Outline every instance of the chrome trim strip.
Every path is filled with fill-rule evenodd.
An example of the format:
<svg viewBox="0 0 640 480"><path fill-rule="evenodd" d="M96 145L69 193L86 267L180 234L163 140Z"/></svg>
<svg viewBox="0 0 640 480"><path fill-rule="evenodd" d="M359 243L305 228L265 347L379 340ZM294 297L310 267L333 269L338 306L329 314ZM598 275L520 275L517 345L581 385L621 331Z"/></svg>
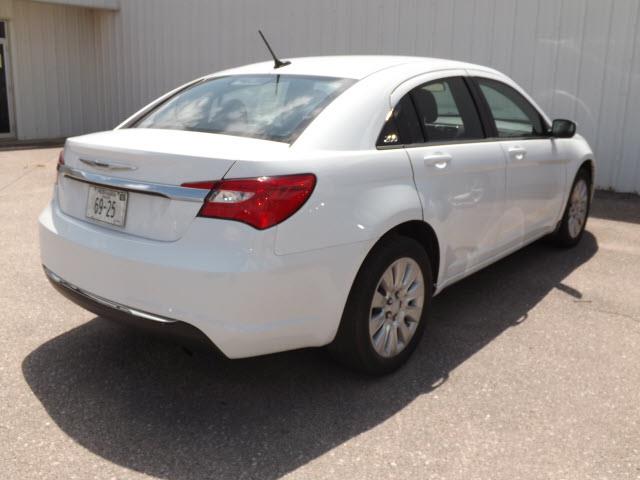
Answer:
<svg viewBox="0 0 640 480"><path fill-rule="evenodd" d="M83 171L66 165L59 165L58 170L60 174L73 179L89 183L126 190L134 192L156 195L174 200L195 202L202 203L210 191L203 189L189 188L165 184L146 182L142 182Z"/></svg>
<svg viewBox="0 0 640 480"><path fill-rule="evenodd" d="M86 291L66 281L43 265L43 268L48 278L53 282L61 286L100 304L140 318L156 321L162 323L175 323L178 321L168 318L159 316L142 311L137 310L119 303L112 301Z"/></svg>
<svg viewBox="0 0 640 480"><path fill-rule="evenodd" d="M80 158L79 161L88 165L101 168L105 168L111 170L136 170L139 168L136 166L130 165L114 162L108 163L99 161Z"/></svg>

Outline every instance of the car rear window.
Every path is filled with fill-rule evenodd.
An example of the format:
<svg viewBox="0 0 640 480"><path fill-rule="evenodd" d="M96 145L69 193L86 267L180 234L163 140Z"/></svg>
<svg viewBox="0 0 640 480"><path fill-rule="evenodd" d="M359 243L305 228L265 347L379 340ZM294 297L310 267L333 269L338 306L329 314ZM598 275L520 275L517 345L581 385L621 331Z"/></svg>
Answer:
<svg viewBox="0 0 640 480"><path fill-rule="evenodd" d="M288 143L292 143L318 114L333 100L356 81L351 79L311 76L269 74L265 75L239 75L214 78L197 83L179 92L135 121L132 127L197 131L256 138Z"/></svg>

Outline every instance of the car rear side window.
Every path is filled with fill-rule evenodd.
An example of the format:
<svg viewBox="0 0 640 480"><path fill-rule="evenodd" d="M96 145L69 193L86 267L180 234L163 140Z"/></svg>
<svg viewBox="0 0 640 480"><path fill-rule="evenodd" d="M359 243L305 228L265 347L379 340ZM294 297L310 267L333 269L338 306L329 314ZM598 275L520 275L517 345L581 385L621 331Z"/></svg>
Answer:
<svg viewBox="0 0 640 480"><path fill-rule="evenodd" d="M404 96L400 101L388 119L378 140L377 146L422 144L426 143L453 142L461 140L481 139L485 137L480 118L470 93L463 79L459 77L453 77L430 82L419 86Z"/></svg>
<svg viewBox="0 0 640 480"><path fill-rule="evenodd" d="M215 78L201 82L182 90L150 111L134 123L132 127L197 131L257 138L288 143L292 143L318 114L333 100L356 81L351 79L313 76L269 74L265 75L238 75Z"/></svg>
<svg viewBox="0 0 640 480"><path fill-rule="evenodd" d="M534 137L546 135L545 123L540 114L521 94L511 87L501 82L484 78L476 78L478 84L495 122L495 127L499 137L503 138L522 137Z"/></svg>
<svg viewBox="0 0 640 480"><path fill-rule="evenodd" d="M424 140L422 132L419 125L418 120L413 103L409 95L405 95L390 113L381 132L377 142L377 146L384 146L405 145L417 143L422 143Z"/></svg>
<svg viewBox="0 0 640 480"><path fill-rule="evenodd" d="M463 80L458 77L429 82L416 88L410 94L415 105L426 142L437 142L476 139L484 138L484 134L479 117L471 96Z"/></svg>

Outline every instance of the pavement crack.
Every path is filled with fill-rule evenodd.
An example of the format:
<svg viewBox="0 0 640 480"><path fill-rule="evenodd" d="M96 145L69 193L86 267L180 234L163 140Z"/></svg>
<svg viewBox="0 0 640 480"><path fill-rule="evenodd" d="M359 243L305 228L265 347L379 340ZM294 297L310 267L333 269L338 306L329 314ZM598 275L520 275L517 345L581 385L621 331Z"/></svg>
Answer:
<svg viewBox="0 0 640 480"><path fill-rule="evenodd" d="M12 180L6 184L0 187L0 192L2 192L15 184L35 170L39 166L34 166L30 168L29 168L24 172L16 178Z"/></svg>
<svg viewBox="0 0 640 480"><path fill-rule="evenodd" d="M630 320L638 324L640 324L640 318L627 314L598 308L596 307L591 307L591 309L599 313L600 313L617 316L625 318Z"/></svg>

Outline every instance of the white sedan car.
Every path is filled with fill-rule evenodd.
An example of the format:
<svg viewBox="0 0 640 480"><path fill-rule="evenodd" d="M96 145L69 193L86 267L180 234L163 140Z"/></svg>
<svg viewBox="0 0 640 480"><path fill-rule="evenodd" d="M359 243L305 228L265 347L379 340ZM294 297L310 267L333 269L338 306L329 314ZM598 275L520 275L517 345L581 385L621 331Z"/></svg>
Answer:
<svg viewBox="0 0 640 480"><path fill-rule="evenodd" d="M144 324L180 336L201 333L229 358L239 358L325 344L343 362L370 373L387 373L405 363L421 338L433 296L455 282L542 237L551 236L560 246L574 246L583 234L593 192L594 154L569 120L550 120L525 92L508 77L490 68L447 60L414 57L346 56L291 59L290 64L261 63L224 71L195 80L154 101L113 130L68 139L60 156L53 200L40 216L41 255L46 275L62 294L100 316Z"/></svg>

